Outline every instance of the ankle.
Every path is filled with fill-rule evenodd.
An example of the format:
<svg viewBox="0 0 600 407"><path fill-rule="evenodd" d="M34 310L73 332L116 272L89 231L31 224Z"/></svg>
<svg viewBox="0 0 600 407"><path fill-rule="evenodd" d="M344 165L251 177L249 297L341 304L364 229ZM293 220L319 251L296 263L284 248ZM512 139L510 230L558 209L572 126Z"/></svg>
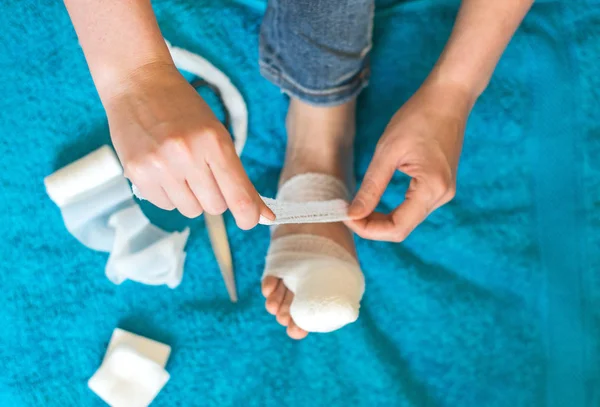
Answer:
<svg viewBox="0 0 600 407"><path fill-rule="evenodd" d="M353 166L353 146L355 130L355 102L352 101L342 105L330 107L322 107L312 106L298 100L292 99L288 113L286 124L288 135L285 164L281 177L280 182L283 183L296 174L311 172L329 174L341 179L352 189L354 185Z"/></svg>
<svg viewBox="0 0 600 407"><path fill-rule="evenodd" d="M353 145L355 130L355 101L353 100L342 105L326 107L314 106L307 104L296 99L291 100L286 120L286 126L288 134L288 143L291 145L311 145L318 149L325 148L336 150L340 147L345 147L349 148Z"/></svg>

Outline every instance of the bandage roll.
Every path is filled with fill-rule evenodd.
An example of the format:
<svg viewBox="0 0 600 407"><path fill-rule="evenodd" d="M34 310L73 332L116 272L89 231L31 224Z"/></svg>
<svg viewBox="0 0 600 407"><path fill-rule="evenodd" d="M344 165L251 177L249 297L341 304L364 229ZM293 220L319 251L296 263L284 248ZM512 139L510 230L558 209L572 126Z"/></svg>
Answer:
<svg viewBox="0 0 600 407"><path fill-rule="evenodd" d="M115 152L108 146L103 146L82 158L62 168L44 179L47 192L51 199L60 207L78 200L85 199L89 193L123 175L123 171Z"/></svg>

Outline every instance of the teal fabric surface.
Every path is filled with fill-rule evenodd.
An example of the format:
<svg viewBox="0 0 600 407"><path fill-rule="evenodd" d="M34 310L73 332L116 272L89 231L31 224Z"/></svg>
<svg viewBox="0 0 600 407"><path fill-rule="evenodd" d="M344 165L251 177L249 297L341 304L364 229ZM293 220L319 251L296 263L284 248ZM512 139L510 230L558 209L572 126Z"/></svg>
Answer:
<svg viewBox="0 0 600 407"><path fill-rule="evenodd" d="M165 406L600 406L600 69L600 6L594 1L537 2L506 51L489 86L474 109L468 125L455 200L432 215L404 244L356 241L368 284L359 322L331 335L312 335L303 342L293 342L263 309L259 286L269 234L265 226L246 232L238 231L230 216L226 216L241 301L230 304L210 247L202 218L193 221L141 204L154 222L168 229L192 228L183 283L175 290L129 283L113 286L102 273L108 256L86 249L66 232L58 210L45 194L42 177L110 141L105 117L65 9L60 1L4 0L0 6L0 223L2 227L0 274L0 406L103 406L85 384L101 363L112 330L117 326L170 344L174 350L167 366L172 378L152 405ZM243 157L245 167L262 195L273 196L284 155L286 98L257 73L257 35L265 2L259 1L162 0L154 3L163 33L173 44L201 54L230 75L249 105L249 137ZM356 171L362 177L385 123L424 79L446 41L458 6L454 1L379 2L375 22L372 83L359 99ZM384 211L400 201L408 180L398 176L381 204Z"/></svg>

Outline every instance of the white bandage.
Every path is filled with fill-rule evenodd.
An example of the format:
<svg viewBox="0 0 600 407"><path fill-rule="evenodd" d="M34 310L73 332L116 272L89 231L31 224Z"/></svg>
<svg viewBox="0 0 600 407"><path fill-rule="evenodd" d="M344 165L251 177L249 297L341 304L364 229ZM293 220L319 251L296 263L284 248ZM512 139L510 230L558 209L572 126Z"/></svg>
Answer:
<svg viewBox="0 0 600 407"><path fill-rule="evenodd" d="M151 224L138 205L133 205L112 215L109 220L109 225L115 229L115 241L105 271L109 280L116 284L120 284L127 279L148 285L166 285L171 288L175 288L181 283L183 272L183 267L186 255L184 248L190 232L188 227L181 232L168 233Z"/></svg>
<svg viewBox="0 0 600 407"><path fill-rule="evenodd" d="M91 249L108 252L113 248L115 231L108 225L108 218L114 213L124 208L135 204L128 184L123 175L122 168L113 150L108 146L104 146L46 177L44 181L48 195L56 204L60 208L65 225L68 231L83 244Z"/></svg>
<svg viewBox="0 0 600 407"><path fill-rule="evenodd" d="M147 407L171 377L165 368L171 350L170 346L152 340L117 328L113 333L111 340L104 359L100 367L88 382L88 387L108 404L113 407Z"/></svg>
<svg viewBox="0 0 600 407"><path fill-rule="evenodd" d="M288 181L280 188L276 199L260 197L276 216L276 220L272 221L261 216L259 220L259 224L266 225L295 224L308 223L330 223L348 220L348 206L349 195L346 188L342 182L334 177L321 174L308 173L295 176ZM139 199L145 199L134 184L131 191Z"/></svg>
<svg viewBox="0 0 600 407"><path fill-rule="evenodd" d="M109 279L117 285L128 279L151 285L166 285L172 288L176 287L181 281L185 256L184 248L189 232L188 228L182 232L167 233L152 225L134 200L128 183L123 174L122 168L113 150L108 146L104 146L46 177L44 181L49 196L60 208L67 230L88 248L111 253L105 271Z"/></svg>
<svg viewBox="0 0 600 407"><path fill-rule="evenodd" d="M295 294L290 310L291 317L300 328L310 332L330 332L354 321L358 318L360 303L365 288L364 277L357 260L345 249L330 239L313 235L301 234L281 237L272 241L266 260L266 265L263 277L272 276L282 279L286 287ZM347 206L335 206L332 202L340 201L345 203L348 196L347 190L341 182L333 177L320 174L303 174L293 178L282 186L276 200L281 207L287 210L291 207L307 210L302 216L302 221L310 218L315 222L333 222L346 219ZM293 216L289 216L286 223L295 223Z"/></svg>
<svg viewBox="0 0 600 407"><path fill-rule="evenodd" d="M266 225L273 225L293 223L327 223L343 221L347 219L349 194L343 182L334 177L321 174L308 173L295 176L289 180L280 188L276 199L262 198L267 205L276 215L276 221L271 221L261 216L259 223Z"/></svg>

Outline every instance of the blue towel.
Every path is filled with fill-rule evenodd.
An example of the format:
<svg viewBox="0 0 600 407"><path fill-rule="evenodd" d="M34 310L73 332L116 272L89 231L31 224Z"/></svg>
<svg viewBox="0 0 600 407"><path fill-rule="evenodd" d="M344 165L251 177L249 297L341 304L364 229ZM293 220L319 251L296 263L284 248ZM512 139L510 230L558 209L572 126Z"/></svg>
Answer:
<svg viewBox="0 0 600 407"><path fill-rule="evenodd" d="M0 6L0 217L2 244L0 248L0 406L103 406L86 384L99 365L115 326L170 344L174 350L167 366L171 379L152 405L166 406L600 406L600 40L600 8L595 1L538 1L507 49L488 88L476 106L469 121L459 174L457 199L435 213L403 244L356 242L368 283L359 321L339 331L294 343L265 311L259 286L269 234L266 226L243 232L226 216L241 302L231 305L214 260L202 218L192 221L142 204L151 221L170 230L192 227L183 284L174 290L131 283L113 286L102 273L108 255L87 250L66 232L58 210L45 194L42 177L110 141L106 120L65 9L60 1L6 0ZM162 0L154 4L163 33L173 44L203 55L228 74L246 98L249 108L249 139L242 159L261 194L273 196L284 153L286 97L259 75L257 65L257 35L265 5L263 0ZM362 176L388 119L423 81L447 39L458 7L455 1L395 1L379 2L375 20L372 83L358 100L357 175ZM381 205L385 211L401 200L408 180L398 176Z"/></svg>

